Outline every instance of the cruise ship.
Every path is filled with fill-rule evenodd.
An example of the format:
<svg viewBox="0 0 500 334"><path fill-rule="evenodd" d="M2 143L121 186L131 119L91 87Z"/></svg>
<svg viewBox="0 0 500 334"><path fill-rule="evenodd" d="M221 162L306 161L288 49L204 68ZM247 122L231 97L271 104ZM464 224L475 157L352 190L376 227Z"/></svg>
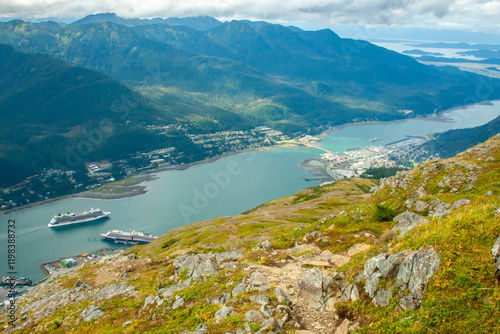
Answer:
<svg viewBox="0 0 500 334"><path fill-rule="evenodd" d="M378 139L380 138L376 137L368 140L371 142L374 142L380 140Z"/></svg>
<svg viewBox="0 0 500 334"><path fill-rule="evenodd" d="M143 233L142 231L138 231L126 232L119 230L112 230L102 234L103 240L112 241L116 243L130 244L134 245L139 244L146 244L156 240L158 236Z"/></svg>
<svg viewBox="0 0 500 334"><path fill-rule="evenodd" d="M105 212L99 209L93 209L93 208L89 211L85 211L76 213L58 214L53 217L48 225L50 227L57 227L70 225L83 223L96 220L105 218L109 216L111 212Z"/></svg>

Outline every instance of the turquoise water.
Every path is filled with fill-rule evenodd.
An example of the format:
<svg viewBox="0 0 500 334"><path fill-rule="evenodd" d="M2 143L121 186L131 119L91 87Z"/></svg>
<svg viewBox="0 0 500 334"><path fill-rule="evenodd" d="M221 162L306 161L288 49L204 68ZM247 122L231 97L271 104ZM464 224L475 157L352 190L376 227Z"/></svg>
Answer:
<svg viewBox="0 0 500 334"><path fill-rule="evenodd" d="M444 113L441 113L439 117L421 118L387 123L345 126L330 132L327 136L323 138L322 147L337 152L343 152L346 148L360 147L370 145L381 145L382 142L390 142L406 138L406 135L417 136L422 136L428 134L442 132L452 129L466 128L475 127L487 123L500 115L500 100L490 102L492 104L478 104ZM369 139L377 137L380 140L376 142L369 142Z"/></svg>
<svg viewBox="0 0 500 334"><path fill-rule="evenodd" d="M16 241L17 271L20 276L30 276L36 281L44 277L38 267L39 263L47 262L63 257L90 252L106 247L115 247L115 244L100 240L100 234L112 229L137 230L159 235L188 223L220 216L235 215L255 207L265 202L292 194L302 189L317 184L304 179L313 177L309 171L298 166L301 161L315 156L317 152L308 149L278 148L273 150L248 152L225 157L210 163L196 165L184 170L175 170L158 173L158 179L146 183L148 187L148 193L139 196L116 200L102 200L78 198L69 198L27 209L0 217L4 230L0 237L0 270L4 276L7 271L7 219L16 219ZM112 213L109 219L81 225L64 227L57 229L47 227L48 222L56 213L75 212L97 207Z"/></svg>
<svg viewBox="0 0 500 334"><path fill-rule="evenodd" d="M115 245L101 240L99 234L112 229L131 230L140 229L147 233L161 234L191 222L223 216L238 214L273 199L290 195L304 188L316 185L315 181L307 182L304 178L313 178L311 172L298 166L301 161L317 156L322 152L314 149L292 148L276 148L271 150L247 152L225 157L210 163L196 165L184 170L175 170L158 173L158 179L147 182L148 192L144 195L116 200L100 200L76 198L63 199L0 217L2 229L0 236L0 274L5 275L7 271L7 223L9 219L16 219L16 269L19 276L29 276L38 281L44 276L38 269L39 264L63 257L89 252ZM479 105L447 113L448 121L415 119L390 123L346 126L331 132L323 138L322 147L340 152L347 148L370 145L369 138L379 137L381 142L402 139L407 135L421 135L456 128L472 127L483 124L500 115L500 102L496 101L491 105ZM94 207L111 212L111 218L103 221L59 229L48 229L47 224L55 213L82 211Z"/></svg>

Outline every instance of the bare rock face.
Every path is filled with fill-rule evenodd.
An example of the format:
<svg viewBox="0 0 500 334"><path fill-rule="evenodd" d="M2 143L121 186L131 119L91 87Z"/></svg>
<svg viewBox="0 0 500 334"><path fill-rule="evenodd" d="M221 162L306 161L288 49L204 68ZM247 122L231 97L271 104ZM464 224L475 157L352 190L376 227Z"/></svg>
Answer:
<svg viewBox="0 0 500 334"><path fill-rule="evenodd" d="M100 317L104 314L104 312L100 306L94 305L92 305L88 307L79 315L83 318L83 321L87 321L99 318Z"/></svg>
<svg viewBox="0 0 500 334"><path fill-rule="evenodd" d="M393 295L394 288L399 288L400 304L400 310L408 309L415 309L419 307L429 278L436 272L440 264L439 256L432 248L428 249L422 249L415 251L404 251L391 255L384 253L378 255L368 260L365 264L363 272L356 278L356 282L359 283L365 280L365 292L371 297L374 305L382 307L387 306ZM379 287L379 283L382 278L389 279L394 279L394 283L383 289ZM403 294L408 291L406 295Z"/></svg>
<svg viewBox="0 0 500 334"><path fill-rule="evenodd" d="M231 315L233 312L233 307L223 306L222 308L218 310L215 314L215 319L217 323L221 323L226 317Z"/></svg>
<svg viewBox="0 0 500 334"><path fill-rule="evenodd" d="M405 308L414 309L419 307L429 278L436 272L440 264L440 259L438 254L431 248L429 249L421 249L418 251L407 256L400 265L396 279L401 291L409 290L410 294L405 297L407 299L403 302L400 302L400 306L403 311Z"/></svg>
<svg viewBox="0 0 500 334"><path fill-rule="evenodd" d="M349 248L348 252L347 252L350 257L354 256L356 254L366 251L371 248L371 245L362 243L358 243L360 244L356 244Z"/></svg>
<svg viewBox="0 0 500 334"><path fill-rule="evenodd" d="M245 313L245 320L246 320L250 322L255 322L262 323L265 319L262 313L258 311L252 310L250 310Z"/></svg>
<svg viewBox="0 0 500 334"><path fill-rule="evenodd" d="M213 275L218 273L220 269L220 265L228 261L236 261L244 255L239 252L225 252L221 253L197 254L189 254L177 257L174 261L173 265L176 269L174 274L177 278L183 270L188 269L187 277L191 278L201 278L205 276Z"/></svg>
<svg viewBox="0 0 500 334"><path fill-rule="evenodd" d="M417 214L410 211L406 211L396 216L393 220L399 223L393 227L392 231L395 232L400 231L399 237L401 237L409 231L423 224L430 224L430 221L424 218Z"/></svg>
<svg viewBox="0 0 500 334"><path fill-rule="evenodd" d="M333 279L328 275L323 273L319 270L313 270L307 275L299 282L300 294L302 297L311 307L319 309L325 304L327 295L329 290L333 287Z"/></svg>
<svg viewBox="0 0 500 334"><path fill-rule="evenodd" d="M112 284L105 287L99 291L95 298L95 302L106 299L109 299L113 297L118 295L122 295L133 296L137 294L137 292L133 286L129 286L123 283L115 283L117 284Z"/></svg>
<svg viewBox="0 0 500 334"><path fill-rule="evenodd" d="M417 211L419 213L423 212L425 210L429 207L429 204L423 201L419 200L418 199L415 203L415 211Z"/></svg>
<svg viewBox="0 0 500 334"><path fill-rule="evenodd" d="M208 326L206 324L202 323L200 323L196 328L194 332L192 334L204 334L208 332ZM188 333L190 334L192 333Z"/></svg>
<svg viewBox="0 0 500 334"><path fill-rule="evenodd" d="M250 276L249 281L249 285L253 287L260 287L265 285L269 285L269 281L259 272L255 272Z"/></svg>
<svg viewBox="0 0 500 334"><path fill-rule="evenodd" d="M286 302L287 304L290 303L290 299L288 295L282 288L278 287L277 286L274 290L275 296L277 297L278 303Z"/></svg>
<svg viewBox="0 0 500 334"><path fill-rule="evenodd" d="M448 214L449 210L448 210L451 206L451 204L443 202L436 200L437 201L432 201L430 205L432 210L429 211L429 216L431 216L437 218L441 218Z"/></svg>

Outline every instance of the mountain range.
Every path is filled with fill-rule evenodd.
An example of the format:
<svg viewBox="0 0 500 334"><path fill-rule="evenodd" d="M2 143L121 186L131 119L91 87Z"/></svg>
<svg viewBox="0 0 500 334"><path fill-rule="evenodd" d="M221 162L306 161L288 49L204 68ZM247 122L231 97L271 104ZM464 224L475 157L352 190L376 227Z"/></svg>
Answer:
<svg viewBox="0 0 500 334"><path fill-rule="evenodd" d="M292 135L308 132L315 133L330 126L359 121L386 121L424 115L461 105L500 97L500 80L490 79L449 67L434 67L421 64L410 57L361 41L341 38L331 30L309 31L263 22L237 21L223 22L207 17L172 19L125 19L110 13L88 16L69 25L53 23L38 24L17 20L0 24L0 42L31 56L15 52L4 52L5 62L12 56L17 67L23 68L23 61L47 59L69 69L65 75L67 85L74 83L75 96L86 96L83 104L69 95L60 95L58 107L66 106L61 114L38 100L50 101L57 87L41 89L28 99L11 97L26 86L23 77L7 82L10 88L3 93L6 103L0 113L12 115L5 118L5 126L27 126L27 115L22 110L41 118L52 127L68 129L69 125L95 124L96 118L108 117L110 101L117 101L121 95L135 102L127 127L142 127L146 124L189 124L202 132L245 129L264 124ZM106 81L113 89L90 91L79 84L79 71L87 70L85 74ZM33 82L45 82L44 76L54 66L47 61L32 68ZM25 146L26 141L11 136L8 150ZM15 68L3 67L7 75L15 76ZM487 82L486 95L477 93ZM105 91L112 95L104 98Z"/></svg>

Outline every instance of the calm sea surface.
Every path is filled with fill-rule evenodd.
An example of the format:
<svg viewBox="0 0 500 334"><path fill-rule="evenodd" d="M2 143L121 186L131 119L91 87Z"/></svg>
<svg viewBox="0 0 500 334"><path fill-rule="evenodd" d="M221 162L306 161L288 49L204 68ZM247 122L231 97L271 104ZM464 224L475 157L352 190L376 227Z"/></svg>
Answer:
<svg viewBox="0 0 500 334"><path fill-rule="evenodd" d="M276 148L271 150L247 152L222 158L210 163L196 165L184 170L175 170L158 173L158 179L147 182L148 192L140 196L116 200L100 200L77 198L64 199L24 210L0 217L1 224L0 241L0 275L5 276L8 271L7 266L7 223L9 219L16 219L16 269L19 276L30 276L36 281L42 279L43 275L38 269L39 264L60 258L93 251L115 245L101 240L99 234L114 229L129 231L134 229L158 235L191 222L222 216L238 214L273 199L290 195L304 188L317 185L314 181L305 181L314 176L309 171L298 166L301 161L317 156L322 152L314 149L292 148ZM500 101L494 101L492 105L477 105L463 109L454 110L446 114L447 122L440 119L417 119L381 124L353 125L336 129L323 138L322 147L340 152L347 148L371 145L368 139L377 137L386 142L402 139L407 135L423 135L450 129L471 127L483 124L500 115ZM76 212L97 207L111 213L111 218L105 221L58 229L47 228L48 221L57 213Z"/></svg>

